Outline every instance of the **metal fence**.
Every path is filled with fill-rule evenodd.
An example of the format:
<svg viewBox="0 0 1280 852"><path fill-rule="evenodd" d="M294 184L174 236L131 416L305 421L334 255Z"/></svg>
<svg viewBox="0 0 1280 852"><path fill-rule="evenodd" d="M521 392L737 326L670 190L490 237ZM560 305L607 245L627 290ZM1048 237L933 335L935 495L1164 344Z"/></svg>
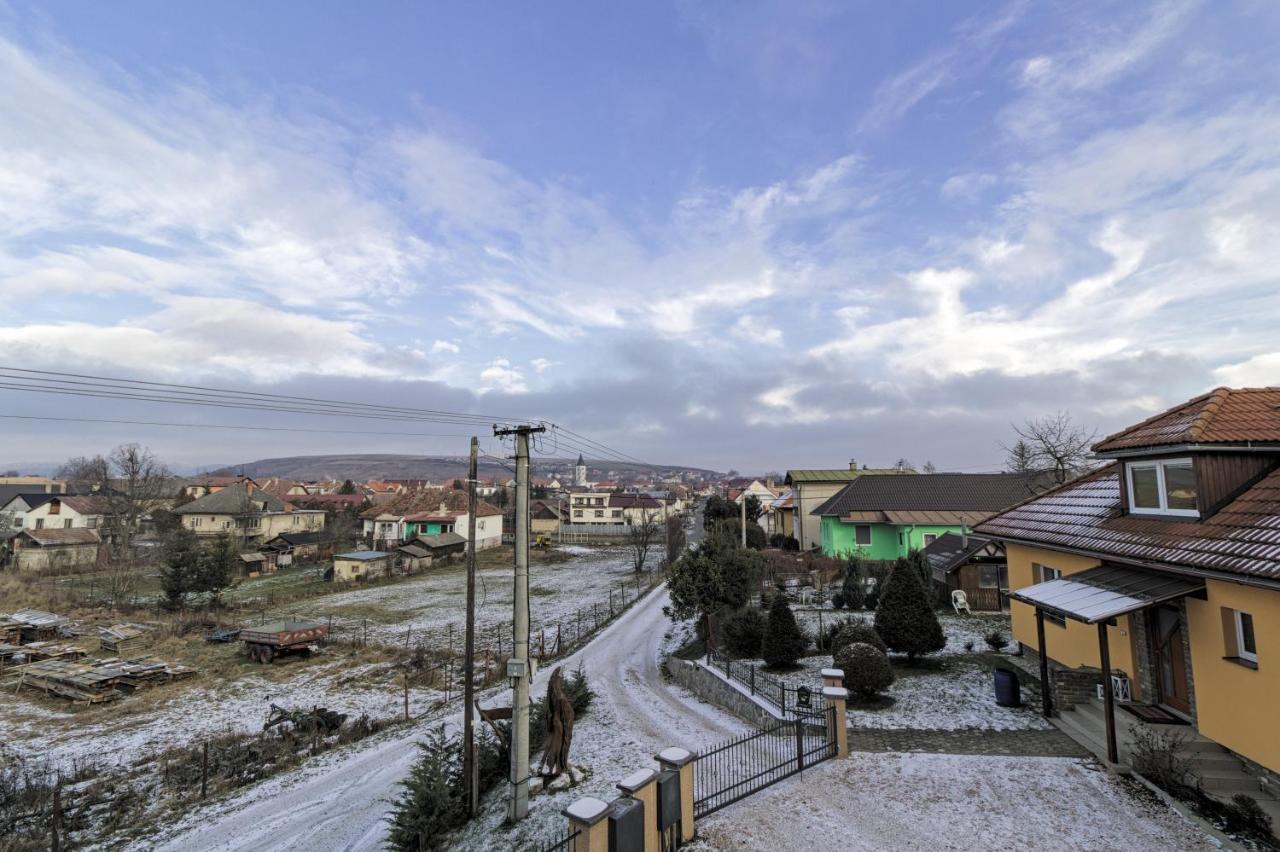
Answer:
<svg viewBox="0 0 1280 852"><path fill-rule="evenodd" d="M815 726L800 718L778 722L768 728L731 739L698 754L694 769L694 817L700 818L836 755L836 742L828 736L834 725L835 708L827 708L820 718L823 724Z"/></svg>
<svg viewBox="0 0 1280 852"><path fill-rule="evenodd" d="M581 834L580 830L570 832L566 827L558 837L549 840L540 842L525 848L527 852L565 852L573 848L573 841Z"/></svg>
<svg viewBox="0 0 1280 852"><path fill-rule="evenodd" d="M707 665L723 672L729 678L749 688L752 695L761 697L775 706L783 716L811 719L826 712L827 706L821 690L805 686L791 686L765 673L754 663L733 659L721 651L709 648L707 656Z"/></svg>

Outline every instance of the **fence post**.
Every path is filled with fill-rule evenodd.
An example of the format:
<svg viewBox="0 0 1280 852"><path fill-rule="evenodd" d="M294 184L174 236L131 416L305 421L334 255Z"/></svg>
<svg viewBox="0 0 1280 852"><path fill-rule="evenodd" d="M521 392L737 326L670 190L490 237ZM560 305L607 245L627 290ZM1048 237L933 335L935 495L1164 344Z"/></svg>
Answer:
<svg viewBox="0 0 1280 852"><path fill-rule="evenodd" d="M749 666L750 676L750 687L752 696L756 695L755 694L755 666Z"/></svg>
<svg viewBox="0 0 1280 852"><path fill-rule="evenodd" d="M785 684L779 684L779 686L781 697L780 706L782 715L785 717L786 713L786 689Z"/></svg>
<svg viewBox="0 0 1280 852"><path fill-rule="evenodd" d="M824 687L842 687L844 674L843 669L829 668L823 668L821 672Z"/></svg>
<svg viewBox="0 0 1280 852"><path fill-rule="evenodd" d="M641 802L643 810L644 832L644 852L659 852L659 835L657 823L657 772L651 769L643 769L635 772L618 783L616 787L625 794Z"/></svg>
<svg viewBox="0 0 1280 852"><path fill-rule="evenodd" d="M823 696L829 708L827 720L829 742L834 739L836 750L836 757L845 758L849 756L847 725L847 702L848 694L847 690L841 687L829 687L823 687Z"/></svg>
<svg viewBox="0 0 1280 852"><path fill-rule="evenodd" d="M798 714L794 721L794 725L796 748L796 753L797 769L802 771L804 767L804 724L802 719Z"/></svg>
<svg viewBox="0 0 1280 852"><path fill-rule="evenodd" d="M588 796L577 800L561 812L568 820L568 830L571 837L577 832L569 847L573 852L608 852L609 844L608 822L605 818L610 810L610 806L600 799Z"/></svg>
<svg viewBox="0 0 1280 852"><path fill-rule="evenodd" d="M656 759L663 770L677 771L679 776L680 798L680 838L682 844L692 842L695 833L694 818L694 757L689 751L675 746L664 750L657 755Z"/></svg>

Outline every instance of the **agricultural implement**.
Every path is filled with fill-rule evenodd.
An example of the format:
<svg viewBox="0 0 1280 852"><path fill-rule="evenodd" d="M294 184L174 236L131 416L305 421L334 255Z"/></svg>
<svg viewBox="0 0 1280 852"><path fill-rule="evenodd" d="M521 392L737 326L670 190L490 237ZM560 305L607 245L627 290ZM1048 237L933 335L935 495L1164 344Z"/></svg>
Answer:
<svg viewBox="0 0 1280 852"><path fill-rule="evenodd" d="M322 641L327 636L327 625L321 622L303 621L280 621L240 630L240 638L244 643L246 652L250 659L267 665L277 657L285 654L309 654L315 644Z"/></svg>

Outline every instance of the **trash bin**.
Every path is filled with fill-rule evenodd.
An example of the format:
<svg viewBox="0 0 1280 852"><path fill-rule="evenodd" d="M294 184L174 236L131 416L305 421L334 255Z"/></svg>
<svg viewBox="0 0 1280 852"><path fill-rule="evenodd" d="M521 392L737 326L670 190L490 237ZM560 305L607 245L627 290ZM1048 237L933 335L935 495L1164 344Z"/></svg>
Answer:
<svg viewBox="0 0 1280 852"><path fill-rule="evenodd" d="M994 687L996 702L999 706L1008 707L1021 707L1020 685L1016 672L1006 668L995 668L994 673Z"/></svg>

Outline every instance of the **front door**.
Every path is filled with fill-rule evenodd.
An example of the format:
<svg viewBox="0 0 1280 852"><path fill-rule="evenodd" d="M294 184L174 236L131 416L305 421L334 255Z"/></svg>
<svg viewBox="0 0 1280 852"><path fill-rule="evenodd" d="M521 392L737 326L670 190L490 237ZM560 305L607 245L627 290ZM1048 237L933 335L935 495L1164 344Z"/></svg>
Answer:
<svg viewBox="0 0 1280 852"><path fill-rule="evenodd" d="M1180 610L1174 607L1160 606L1152 610L1150 622L1152 635L1151 640L1155 656L1157 689L1159 702L1178 712L1190 714L1190 706L1183 635L1184 627Z"/></svg>

